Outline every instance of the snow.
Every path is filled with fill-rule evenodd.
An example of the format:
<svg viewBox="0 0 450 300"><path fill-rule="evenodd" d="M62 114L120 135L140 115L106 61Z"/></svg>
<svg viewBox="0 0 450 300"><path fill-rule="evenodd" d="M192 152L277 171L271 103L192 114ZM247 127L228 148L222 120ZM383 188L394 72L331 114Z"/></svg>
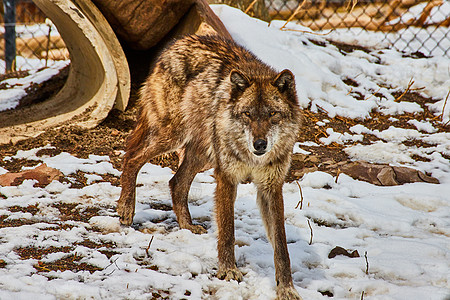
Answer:
<svg viewBox="0 0 450 300"><path fill-rule="evenodd" d="M60 70L69 64L69 61L55 61L52 65L47 68L43 70L37 70L37 68L28 72L31 74L23 78L12 78L1 81L0 84L5 84L5 89L0 89L0 111L10 109L14 109L19 104L19 100L27 94L25 90L26 88L30 87L33 83L38 84L46 81L55 75L59 73Z"/></svg>
<svg viewBox="0 0 450 300"><path fill-rule="evenodd" d="M237 265L245 275L242 283L221 281L214 276L217 271L216 230L213 199L215 186L211 169L195 176L190 195L190 207L194 222L206 225L208 232L199 236L178 228L173 211L157 209L153 204L172 206L167 182L173 175L170 169L148 164L144 166L138 177L135 227L122 227L114 210L121 189L108 182L97 182L103 174L120 175L106 156L91 155L85 159L63 152L55 156L37 156L38 150L53 147L49 145L0 159L23 159L42 162L61 171L69 180L78 171L86 172L87 186L80 189L71 188L69 183L53 182L45 187L35 187L33 180L25 180L20 186L0 187L0 214L12 219L29 220L29 225L0 228L0 260L6 261L6 267L0 269L0 299L151 299L153 292L176 299L273 299L275 295L273 252L265 234L256 203L256 190L252 184L240 185L235 206ZM334 299L359 299L364 291L364 299L445 299L449 297L450 233L450 164L443 154L450 155L450 133L436 133L430 123L417 121L411 124L418 130L392 127L382 131L372 130L360 124L351 128L352 134L327 130L329 139L295 144L294 152L309 155L301 146L318 147L329 142L342 143L351 158L413 167L440 179L440 184L414 183L391 187L380 187L340 174L337 178L322 172L307 173L299 182L304 206L299 210L300 190L296 183L286 183L284 189L286 231L295 287L304 299L330 299L319 292L332 291ZM412 78L425 95L443 99L450 88L450 62L445 58L409 59L394 50L381 50L369 53L357 51L343 55L333 45L317 46L309 40L322 38L302 32L280 31L276 22L269 27L264 22L250 18L239 11L225 6L212 6L234 38L277 69L290 68L295 74L301 106L327 110L330 117L337 115L353 118L366 118L374 107L393 115L420 109L404 101L395 102L390 93L395 90L405 89ZM54 271L39 273L33 266L39 263L37 259L21 259L14 249L26 247L75 247L69 254L54 253L43 256L41 262L50 262L75 253L86 263L100 267L101 271ZM77 204L80 209L100 208L98 215L91 217L88 222L69 221L66 229L59 228L60 213L55 204ZM114 244L114 254L109 258L98 249L90 248L79 244L85 240ZM329 260L328 253L336 246L359 251L360 258L336 257ZM381 140L369 145L352 144L363 134L373 134ZM412 138L424 140L432 147L407 147L400 142ZM40 213L11 212L8 208L15 206L26 207L36 205ZM357 100L351 94L356 90L364 95L383 94L387 99L375 97ZM343 81L348 75L360 85L352 90ZM433 106L437 115L442 114L443 100ZM415 161L411 156L420 154L428 158L427 162ZM444 114L444 123L449 120L449 109ZM321 126L325 127L329 120L322 120ZM0 174L7 170L0 168Z"/></svg>
<svg viewBox="0 0 450 300"><path fill-rule="evenodd" d="M303 32L310 29L291 23L287 28L291 30L297 30L302 32L288 31L281 34L279 29L284 25L284 21L272 21L269 28L266 23L257 19L249 19L244 15L238 15L233 11L224 6L214 6L214 10L220 17L235 40L245 46L263 60L279 70L287 68L291 69L296 77L297 89L300 105L307 108L310 104L313 112L319 108L326 110L331 118L337 115L352 118L367 118L370 111L377 108L384 114L421 112L419 104L402 101L396 102L391 93L400 88L405 89L412 78L414 83L410 89L425 87L421 92L426 96L441 99L432 106L438 116L444 107L444 99L450 88L450 59L443 57L435 57L427 59L402 58L402 54L394 50L385 49L366 53L358 50L345 54L338 51L335 46L328 44L324 47L314 45L309 39L326 43L325 37ZM343 81L347 76L358 82L358 87L349 87ZM368 96L362 101L358 100L351 95L356 92ZM450 106L446 106L444 114L444 122L449 121ZM382 99L372 96L375 92L386 96ZM371 38L371 33L367 33L367 40Z"/></svg>
<svg viewBox="0 0 450 300"><path fill-rule="evenodd" d="M447 0L442 2L442 4L433 7L430 12L429 16L424 24L433 24L441 22L447 19L450 14L450 1ZM417 19L424 12L424 8L429 4L427 3L421 3L412 7L405 13L400 17L388 23L393 25L399 23L403 24L407 24L411 19Z"/></svg>

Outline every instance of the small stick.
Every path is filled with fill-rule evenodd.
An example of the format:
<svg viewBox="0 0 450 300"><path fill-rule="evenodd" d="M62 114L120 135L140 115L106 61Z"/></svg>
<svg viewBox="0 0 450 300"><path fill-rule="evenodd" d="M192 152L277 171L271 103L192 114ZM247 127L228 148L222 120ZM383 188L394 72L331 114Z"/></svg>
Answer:
<svg viewBox="0 0 450 300"><path fill-rule="evenodd" d="M45 20L48 26L48 32L46 48L45 69L46 68L47 68L49 57L50 44L51 36L51 22L47 19Z"/></svg>
<svg viewBox="0 0 450 300"><path fill-rule="evenodd" d="M252 8L257 1L258 0L253 0L252 2L247 8L244 12L246 14L251 10L249 9L253 9Z"/></svg>
<svg viewBox="0 0 450 300"><path fill-rule="evenodd" d="M365 251L364 258L365 256L366 266L366 270L365 272L367 276L369 273L369 265L367 255L367 251Z"/></svg>
<svg viewBox="0 0 450 300"><path fill-rule="evenodd" d="M406 89L399 97L395 99L395 102L399 102L402 97L409 91L411 87L414 83L414 82L413 78L411 78L408 84Z"/></svg>
<svg viewBox="0 0 450 300"><path fill-rule="evenodd" d="M352 86L347 94L348 95L353 91L353 87Z"/></svg>
<svg viewBox="0 0 450 300"><path fill-rule="evenodd" d="M300 200L296 206L295 208L296 210L299 206L300 204L300 210L302 210L303 204L303 196L301 187L298 181L297 180L295 181L299 188L300 195L301 199Z"/></svg>
<svg viewBox="0 0 450 300"><path fill-rule="evenodd" d="M148 246L145 250L148 257L150 257L149 250L153 240L154 236L152 236L150 241L149 242Z"/></svg>
<svg viewBox="0 0 450 300"><path fill-rule="evenodd" d="M442 113L436 118L440 118L442 123L443 121L443 120L445 109L447 102L448 99L450 94L450 89L449 92L448 92L444 102L444 107L443 105Z"/></svg>
<svg viewBox="0 0 450 300"><path fill-rule="evenodd" d="M309 245L312 245L313 235L313 231L309 220L308 218L307 222L310 229L310 238Z"/></svg>
<svg viewBox="0 0 450 300"><path fill-rule="evenodd" d="M307 1L305 0L304 0L300 3L299 4L294 12L288 19L285 23L280 29L281 30L283 30L288 23L295 17L305 3Z"/></svg>
<svg viewBox="0 0 450 300"><path fill-rule="evenodd" d="M329 112L320 106L316 104L317 109L318 108L329 115Z"/></svg>
<svg viewBox="0 0 450 300"><path fill-rule="evenodd" d="M120 258L118 258L112 262L107 266L103 269L106 269L112 265L115 264L118 270L119 269L120 271L120 268L117 264L117 260Z"/></svg>
<svg viewBox="0 0 450 300"><path fill-rule="evenodd" d="M366 292L362 291L361 298L359 299L363 300L364 298L364 293Z"/></svg>
<svg viewBox="0 0 450 300"><path fill-rule="evenodd" d="M294 29L290 29L281 27L280 30L284 31L288 31L304 33L312 34L313 35L324 36L328 35L336 29L330 29L330 31L326 33L322 33L310 31Z"/></svg>
<svg viewBox="0 0 450 300"><path fill-rule="evenodd" d="M381 86L379 89L372 94L366 99L363 99L366 101L372 97L381 90Z"/></svg>
<svg viewBox="0 0 450 300"><path fill-rule="evenodd" d="M335 183L339 182L338 181L339 176L341 173L340 168L338 168L336 176Z"/></svg>
<svg viewBox="0 0 450 300"><path fill-rule="evenodd" d="M355 7L358 2L358 0L349 0L348 4L346 9L348 10L350 6L350 3L352 3L352 6L348 13L351 14Z"/></svg>

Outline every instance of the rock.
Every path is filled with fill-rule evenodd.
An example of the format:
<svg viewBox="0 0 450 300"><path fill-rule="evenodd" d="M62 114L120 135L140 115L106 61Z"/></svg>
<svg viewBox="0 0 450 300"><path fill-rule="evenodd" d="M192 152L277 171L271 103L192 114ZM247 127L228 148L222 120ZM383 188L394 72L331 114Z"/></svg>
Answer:
<svg viewBox="0 0 450 300"><path fill-rule="evenodd" d="M93 0L94 4L99 8L119 38L134 50L146 50L155 46L176 27L180 30L180 26L184 28L185 33L196 33L199 28L208 27L220 34L225 36L230 37L223 24L210 8L206 0L144 0L140 1L130 0L123 0L119 1L111 0Z"/></svg>
<svg viewBox="0 0 450 300"><path fill-rule="evenodd" d="M437 179L425 174L422 172L412 168L404 167L392 166L385 164L374 164L362 161L354 161L340 167L340 171L350 176L355 179L369 182L376 185L387 186L391 186L416 182L425 182L438 184L439 182Z"/></svg>
<svg viewBox="0 0 450 300"><path fill-rule="evenodd" d="M39 186L45 186L52 182L53 180L57 180L63 177L63 174L59 170L49 167L45 163L35 168L17 173L7 173L0 176L0 186L16 186L21 184L25 179L37 180Z"/></svg>
<svg viewBox="0 0 450 300"><path fill-rule="evenodd" d="M339 255L343 255L352 258L360 257L360 256L357 250L355 250L351 252L339 246L337 246L331 250L328 256L329 259L333 258Z"/></svg>
<svg viewBox="0 0 450 300"><path fill-rule="evenodd" d="M431 176L427 175L422 172L419 171L418 174L419 177L422 181L430 183L439 184L439 180Z"/></svg>
<svg viewBox="0 0 450 300"><path fill-rule="evenodd" d="M395 173L392 167L385 167L380 169L382 170L377 174L377 178L381 184L381 185L385 186L389 186L398 185L398 182L396 182L395 177Z"/></svg>

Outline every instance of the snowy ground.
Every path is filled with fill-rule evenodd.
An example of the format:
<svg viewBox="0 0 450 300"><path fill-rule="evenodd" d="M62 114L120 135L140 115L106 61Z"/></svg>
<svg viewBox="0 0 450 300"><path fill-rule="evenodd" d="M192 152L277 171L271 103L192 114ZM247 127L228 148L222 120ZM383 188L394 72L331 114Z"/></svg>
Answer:
<svg viewBox="0 0 450 300"><path fill-rule="evenodd" d="M48 80L53 76L59 73L61 69L62 69L70 63L70 61L54 61L51 66L41 71L38 70L38 68L34 68L29 71L29 75L23 78L12 78L6 79L0 82L3 85L4 89L0 90L0 111L16 108L19 104L20 99L24 97L27 94L26 89L30 87L33 83L35 84L39 84Z"/></svg>
<svg viewBox="0 0 450 300"><path fill-rule="evenodd" d="M61 171L70 181L78 170L87 173L87 186L81 189L71 188L69 183L53 182L45 187L34 187L32 180L15 187L0 187L0 217L6 222L20 221L22 225L0 228L0 269L0 299L148 299L162 297L173 299L273 299L275 295L273 252L266 238L256 204L254 186L246 184L239 187L235 211L236 227L236 256L238 266L245 274L243 283L225 282L215 278L217 263L213 194L215 186L210 170L196 176L190 194L190 206L194 221L208 227L208 234L196 235L177 227L174 213L168 209L171 203L167 182L172 176L171 169L146 164L138 177L136 217L133 229L120 227L114 208L121 188L99 181L104 174L119 175L107 156L92 155L84 160L68 153L48 155L41 148L28 151L18 151L14 156L0 158L4 160L23 159L30 161L39 160ZM438 132L429 120L415 123L416 129L390 128L381 132L359 125L353 126L352 135L328 131L330 140L347 145L345 151L353 158L413 167L437 177L441 184L416 183L392 187L382 187L355 180L343 174L336 178L321 172L308 173L300 181L303 197L303 208L299 210L300 193L296 183L286 184L284 188L287 237L295 286L304 299L346 299L376 299L450 299L450 162L450 132ZM326 110L330 117L368 118L371 111L376 110L393 116L422 111L418 104L394 100L393 91L404 90L412 78L414 82L412 88L425 87L420 93L438 100L428 107L445 123L449 120L450 104L443 110L445 97L450 88L450 60L442 58L421 59L405 58L395 50L359 51L344 53L329 43L319 44L324 38L310 33L277 30L283 24L274 22L268 27L266 23L248 17L239 11L223 6L214 6L215 10L237 42L241 43L277 69L290 68L296 76L300 105L315 110ZM45 266L75 254L78 262L98 267L96 271L59 271L45 270ZM59 206L70 205L83 212L98 209L87 221L64 221ZM53 247L60 249L36 258L23 258L17 251L27 247L45 249ZM337 246L358 251L360 257L354 258L343 256L328 258L328 253ZM380 140L370 145L354 144L362 133L374 135ZM422 140L427 146L406 146L403 142L409 139ZM349 86L344 83L344 78L352 78L359 86ZM412 160L413 154L427 158L427 162ZM35 213L12 208L17 206L34 209ZM88 247L86 242L95 243L99 247ZM363 100L357 100L356 95L365 95ZM292 25L291 29L307 29ZM0 167L0 174L8 172ZM326 126L326 119L319 126Z"/></svg>

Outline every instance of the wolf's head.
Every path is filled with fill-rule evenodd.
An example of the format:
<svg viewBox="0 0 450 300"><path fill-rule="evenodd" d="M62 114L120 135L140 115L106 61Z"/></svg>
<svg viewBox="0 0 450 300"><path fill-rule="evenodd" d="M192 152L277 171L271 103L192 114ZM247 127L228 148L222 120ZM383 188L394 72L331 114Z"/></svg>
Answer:
<svg viewBox="0 0 450 300"><path fill-rule="evenodd" d="M294 76L289 70L285 70L279 73L271 72L264 76L249 75L235 69L230 72L231 91L230 98L232 110L231 117L239 128L232 130L238 134L234 137L245 143L247 149L251 154L253 158L262 158L268 156L268 153L280 151L286 152L286 148L291 148L287 150L292 152L292 145L295 141L299 124L299 111L297 97L295 89L295 81ZM275 153L271 157L279 155L282 153Z"/></svg>

